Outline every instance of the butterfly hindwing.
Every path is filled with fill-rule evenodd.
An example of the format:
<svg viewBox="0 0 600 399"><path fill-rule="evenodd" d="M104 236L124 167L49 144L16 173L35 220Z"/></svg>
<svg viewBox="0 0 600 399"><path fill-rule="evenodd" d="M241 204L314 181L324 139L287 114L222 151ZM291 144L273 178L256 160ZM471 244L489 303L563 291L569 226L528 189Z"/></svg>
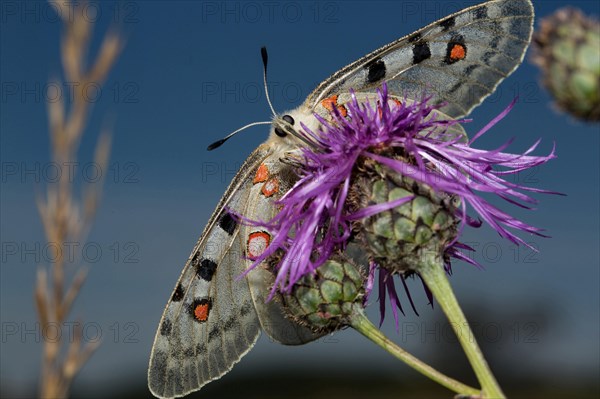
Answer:
<svg viewBox="0 0 600 399"><path fill-rule="evenodd" d="M225 374L255 344L260 332L260 323L255 309L247 279L239 278L245 269L242 238L239 225L226 210L230 209L239 212L245 210L249 201L251 180L247 177L271 152L268 147L260 146L248 159L230 185L188 260L162 316L151 354L148 374L149 388L157 397L174 397L184 395Z"/></svg>
<svg viewBox="0 0 600 399"><path fill-rule="evenodd" d="M353 89L357 92L374 92L383 82L387 82L389 93L404 98L420 99L425 93L433 97L433 101L447 103L441 110L450 117L457 118L465 115L495 90L496 86L520 64L530 41L534 13L531 0L497 0L487 2L462 10L382 47L340 70L322 83L307 98L305 105L313 110L323 101L334 95Z"/></svg>
<svg viewBox="0 0 600 399"><path fill-rule="evenodd" d="M321 337L324 333L316 333L292 320L287 317L279 298L279 293L268 301L268 296L271 291L275 280L273 272L269 268L268 262L263 262L248 273L247 277L255 306L263 331L273 340L286 345L300 345L314 340ZM248 202L245 217L251 220L268 221L276 215L278 209L274 201L291 188L297 179L297 176L289 165L281 161L282 154L276 152L260 164L252 179L252 185L250 197L253 200ZM245 263L247 268L253 266L253 258L271 242L271 234L267 229L250 225L244 225L241 229L246 251Z"/></svg>

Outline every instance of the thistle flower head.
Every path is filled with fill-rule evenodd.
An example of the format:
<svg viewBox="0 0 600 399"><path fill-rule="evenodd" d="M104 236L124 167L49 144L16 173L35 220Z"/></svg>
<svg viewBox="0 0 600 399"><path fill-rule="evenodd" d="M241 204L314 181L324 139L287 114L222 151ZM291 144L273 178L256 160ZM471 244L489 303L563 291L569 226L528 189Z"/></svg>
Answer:
<svg viewBox="0 0 600 399"><path fill-rule="evenodd" d="M537 201L523 192L547 192L506 181L504 177L544 163L554 157L554 149L548 156L531 156L539 141L523 154L503 153L508 143L494 150L475 149L472 144L508 113L515 102L467 142L458 121L449 119L425 98L419 101L400 101L389 96L385 84L374 98L360 103L353 92L344 117L334 108L330 121L316 115L322 125L322 131L314 132L302 125L304 137L315 143L315 148L304 148L294 161L297 165L298 181L278 202L281 208L278 214L264 225L272 231L274 239L267 250L256 261L257 265L280 249L284 253L276 268L277 277L274 288L289 294L299 279L315 270L331 257L334 251L343 251L349 242L362 235L357 226L371 219L370 232L377 232L381 217L390 211L411 214L406 223L413 221L415 211L426 226L426 231L411 230L412 237L405 236L407 231L396 231L394 225L383 226L383 237L396 243L400 248L385 248L390 242L383 242L383 253L378 253L377 244L367 239L363 241L373 265L386 268L379 278L388 280L391 274L411 274L417 270L416 263L409 260L416 254L402 254L405 260L400 267L392 268L394 251L405 251L407 243L422 245L421 249L438 251L450 272L450 257L476 263L459 251L468 247L457 242L465 225L477 227L486 222L503 237L516 244L528 245L517 235L518 231L541 235L541 230L516 219L482 198L480 193L489 193L525 208ZM468 210L474 211L478 218L468 216ZM392 288L386 281L382 288ZM396 293L389 293L393 303Z"/></svg>

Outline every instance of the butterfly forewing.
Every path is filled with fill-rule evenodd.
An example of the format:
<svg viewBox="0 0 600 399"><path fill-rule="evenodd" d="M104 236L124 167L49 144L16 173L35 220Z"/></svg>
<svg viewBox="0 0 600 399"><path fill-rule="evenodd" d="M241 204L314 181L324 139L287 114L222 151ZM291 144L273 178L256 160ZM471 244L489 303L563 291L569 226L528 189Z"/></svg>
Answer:
<svg viewBox="0 0 600 399"><path fill-rule="evenodd" d="M422 98L424 94L432 96L432 101L446 103L442 110L446 114L455 118L463 116L495 90L496 86L520 64L530 41L533 19L533 8L530 0L499 0L488 2L465 9L387 45L373 52L344 68L319 85L307 99L306 104L310 109L315 109L319 103L333 95L353 89L357 92L369 92L387 81L389 93L399 97Z"/></svg>
<svg viewBox="0 0 600 399"><path fill-rule="evenodd" d="M149 365L148 376L150 390L158 397L172 397L181 396L198 389L208 382L225 374L254 344L260 333L260 323L256 312L247 279L239 278L245 269L242 238L239 224L228 214L228 209L241 213L246 210L249 199L251 181L248 177L272 151L261 145L248 159L242 167L241 171L233 180L194 249L165 308L155 339Z"/></svg>

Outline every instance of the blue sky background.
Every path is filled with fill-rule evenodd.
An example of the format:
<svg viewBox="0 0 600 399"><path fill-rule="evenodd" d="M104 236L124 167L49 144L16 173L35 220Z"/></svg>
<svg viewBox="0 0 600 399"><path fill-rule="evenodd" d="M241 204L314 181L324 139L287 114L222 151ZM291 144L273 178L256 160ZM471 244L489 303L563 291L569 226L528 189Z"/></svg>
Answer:
<svg viewBox="0 0 600 399"><path fill-rule="evenodd" d="M102 202L86 248L82 242L75 252L89 259L89 277L71 317L85 321L89 340L100 336L103 344L76 380L75 389L102 395L127 385L143 387L149 353L160 315L182 267L221 194L243 160L267 135L265 127L252 128L211 153L205 146L248 122L267 120L271 116L262 90L261 45L269 48L273 106L279 112L298 106L314 87L333 72L374 49L446 15L474 3L465 1L389 2L263 2L125 1L94 3L98 22L93 50L98 47L100 34L116 20L126 35L127 44L97 100L81 146L78 182L82 180L101 126L108 122L114 126L112 153ZM490 98L470 115L475 120L465 128L472 135L519 95L519 103L507 117L477 143L480 148L491 149L514 137L513 152L525 151L538 137L543 139L537 154L547 154L556 142L558 159L517 177L523 183L564 193L568 196L541 196L537 211L503 208L546 230L552 238L526 237L540 250L537 254L504 241L486 227L466 233L465 241L476 247L475 259L486 265L485 272L457 262L452 282L471 319L478 321L484 348L501 381L517 376L546 385L566 386L584 375L596 383L599 369L599 126L581 124L554 110L536 68L527 61ZM50 173L46 109L47 81L61 72L58 43L62 26L45 2L5 2L0 4L1 207L1 391L25 397L35 390L42 347L33 302L33 287L38 264L47 264L46 244L35 203L35 190L42 191ZM365 363L373 374L416 376L352 330L343 332L300 348L283 347L262 338L251 353L225 378L212 384L226 384L236 377L311 366L314 373L332 368L355 373ZM410 351L446 370L453 368L443 356L455 342L444 330L439 308L429 309L418 281L412 289L421 317L408 312L398 334L387 319L383 331ZM546 16L567 3L558 1L534 1L538 16ZM588 14L600 14L597 1L572 1ZM372 318L377 319L376 306L370 306Z"/></svg>

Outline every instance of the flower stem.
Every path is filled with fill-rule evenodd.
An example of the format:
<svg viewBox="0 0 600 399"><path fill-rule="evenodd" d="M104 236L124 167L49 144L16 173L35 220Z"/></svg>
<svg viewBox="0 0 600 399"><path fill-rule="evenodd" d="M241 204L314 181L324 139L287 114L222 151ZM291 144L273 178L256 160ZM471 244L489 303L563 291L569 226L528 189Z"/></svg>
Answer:
<svg viewBox="0 0 600 399"><path fill-rule="evenodd" d="M479 390L461 383L443 374L431 367L396 345L395 343L390 340L375 326L370 321L366 316L362 309L355 309L350 320L350 324L353 328L403 362L417 371L435 381L441 385L459 394L474 396L480 394Z"/></svg>
<svg viewBox="0 0 600 399"><path fill-rule="evenodd" d="M433 255L429 256L425 256L425 261L419 269L419 273L439 303L441 308L446 315L473 369L482 388L482 398L489 399L504 399L505 396L492 373L476 341L462 310L459 305L446 275L443 265L443 261L438 257Z"/></svg>

